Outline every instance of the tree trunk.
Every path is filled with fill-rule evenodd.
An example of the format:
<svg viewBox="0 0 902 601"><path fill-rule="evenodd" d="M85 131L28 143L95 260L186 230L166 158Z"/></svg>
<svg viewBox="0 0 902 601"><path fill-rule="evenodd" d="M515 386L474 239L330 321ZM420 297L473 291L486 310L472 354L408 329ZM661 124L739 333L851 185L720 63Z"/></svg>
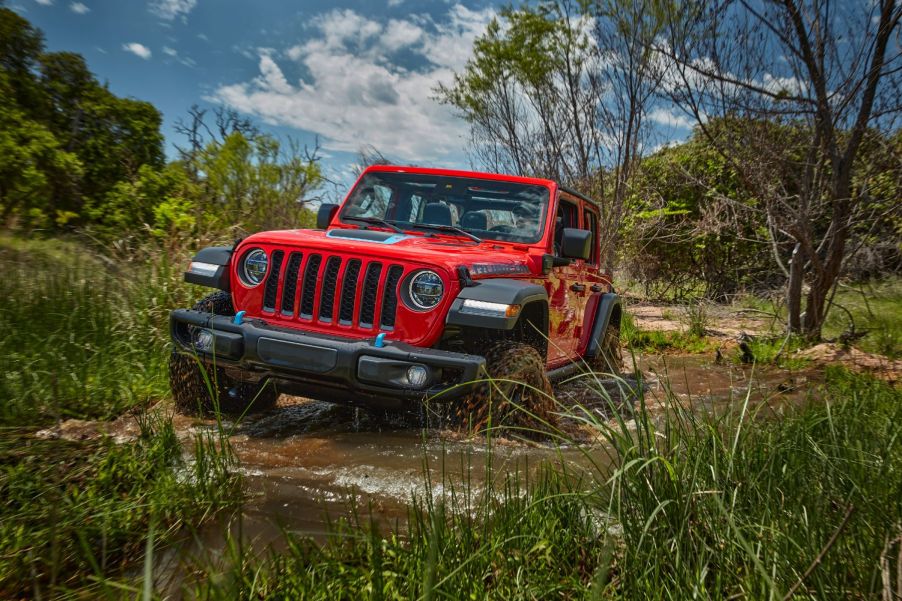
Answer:
<svg viewBox="0 0 902 601"><path fill-rule="evenodd" d="M811 342L815 342L820 341L825 314L825 305L828 294L832 286L833 281L826 282L826 278L817 278L810 288L806 300L806 309L803 329L805 338Z"/></svg>
<svg viewBox="0 0 902 601"><path fill-rule="evenodd" d="M804 258L802 252L800 243L796 243L789 266L790 275L788 284L787 297L788 321L789 330L794 333L800 333L802 330L801 317L801 306L802 288L804 272Z"/></svg>

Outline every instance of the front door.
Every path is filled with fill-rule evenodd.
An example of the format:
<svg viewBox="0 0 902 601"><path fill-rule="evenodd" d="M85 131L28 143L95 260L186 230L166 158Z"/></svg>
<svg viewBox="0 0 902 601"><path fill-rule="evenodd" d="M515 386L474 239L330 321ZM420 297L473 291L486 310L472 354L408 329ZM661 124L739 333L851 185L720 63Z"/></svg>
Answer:
<svg viewBox="0 0 902 601"><path fill-rule="evenodd" d="M585 284L582 280L584 268L583 260L573 260L569 265L553 268L547 285L549 300L549 327L548 362L550 367L557 367L575 358L582 327L584 307L586 295ZM560 242L564 228L580 228L579 207L578 203L561 198L556 218L552 253L560 257Z"/></svg>

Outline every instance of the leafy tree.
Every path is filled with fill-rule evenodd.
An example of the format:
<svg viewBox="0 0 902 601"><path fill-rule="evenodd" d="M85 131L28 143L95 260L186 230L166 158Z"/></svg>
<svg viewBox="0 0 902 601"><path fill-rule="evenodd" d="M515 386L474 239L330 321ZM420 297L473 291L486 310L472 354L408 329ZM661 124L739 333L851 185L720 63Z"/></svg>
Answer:
<svg viewBox="0 0 902 601"><path fill-rule="evenodd" d="M5 222L14 216L18 217L22 224L31 227L48 227L56 222L66 223L73 215L57 209L56 198L67 193L72 194L82 171L82 164L75 155L62 149L56 137L44 125L28 118L14 103L15 95L6 73L0 71L0 158L0 219Z"/></svg>
<svg viewBox="0 0 902 601"><path fill-rule="evenodd" d="M688 1L674 4L666 33L653 46L670 70L666 88L671 98L697 120L698 128L741 175L744 186L764 203L776 266L787 274L788 328L813 340L820 337L830 299L851 250L849 244L857 223L874 213L868 196L855 186L868 132L877 129L885 136L896 129L901 112L902 57L897 44L902 13L898 0L838 3L821 0L770 0L752 3L744 0ZM710 131L706 123L717 117L737 117L744 130ZM789 144L767 132L771 127L791 124Z"/></svg>
<svg viewBox="0 0 902 601"><path fill-rule="evenodd" d="M305 195L322 184L323 178L316 155L304 152L292 143L286 151L273 136L258 134L250 138L236 130L223 140L209 143L198 157L199 169L203 176L200 182L204 190L203 211L220 227L235 227L242 231L296 227L312 223L311 213L304 207Z"/></svg>
<svg viewBox="0 0 902 601"><path fill-rule="evenodd" d="M11 10L0 6L0 69L7 77L7 87L4 91L4 95L8 94L12 105L22 108L27 116L33 118L41 118L46 112L43 95L35 75L44 46L43 37L40 31L33 27L28 21Z"/></svg>
<svg viewBox="0 0 902 601"><path fill-rule="evenodd" d="M182 164L174 162L159 170L149 165L142 165L133 179L118 182L96 206L90 207L87 213L99 233L105 238L130 237L143 238L150 234L159 237L181 237L192 234L197 223L194 209L200 196L199 187L190 180Z"/></svg>
<svg viewBox="0 0 902 601"><path fill-rule="evenodd" d="M493 171L554 178L602 201L602 246L607 267L612 268L629 180L638 165L648 130L644 117L662 75L649 46L663 26L665 13L658 0L599 0L593 3L568 0L547 0L536 5L503 10L474 45L473 56L451 86L441 86L438 91L441 100L457 108L470 124L475 157Z"/></svg>
<svg viewBox="0 0 902 601"><path fill-rule="evenodd" d="M159 112L149 103L118 97L98 83L81 56L73 53L45 53L42 34L13 11L0 6L0 143L4 151L0 153L0 214L8 224L11 220L31 226L85 225L87 207L98 208L108 192L120 182L134 179L143 165L159 170L164 162Z"/></svg>
<svg viewBox="0 0 902 601"><path fill-rule="evenodd" d="M159 111L149 103L115 96L97 82L88 69L82 57L73 53L49 53L41 57L42 84L52 108L51 126L64 148L78 155L85 168L79 187L80 194L89 201L100 199L119 182L134 177L143 164L159 170L163 164L161 117ZM81 208L82 199L70 198L68 208L76 212Z"/></svg>

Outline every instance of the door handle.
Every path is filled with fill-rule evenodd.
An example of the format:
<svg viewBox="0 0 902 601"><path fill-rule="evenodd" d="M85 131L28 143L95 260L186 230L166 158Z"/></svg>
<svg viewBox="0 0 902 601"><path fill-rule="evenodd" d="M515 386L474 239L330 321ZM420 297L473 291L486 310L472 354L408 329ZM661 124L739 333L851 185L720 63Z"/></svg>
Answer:
<svg viewBox="0 0 902 601"><path fill-rule="evenodd" d="M593 284L590 288L590 289L593 293L597 293L602 291L602 287L601 286L597 284Z"/></svg>
<svg viewBox="0 0 902 601"><path fill-rule="evenodd" d="M570 286L571 290L575 292L581 292L585 291L585 285L577 283L575 283Z"/></svg>

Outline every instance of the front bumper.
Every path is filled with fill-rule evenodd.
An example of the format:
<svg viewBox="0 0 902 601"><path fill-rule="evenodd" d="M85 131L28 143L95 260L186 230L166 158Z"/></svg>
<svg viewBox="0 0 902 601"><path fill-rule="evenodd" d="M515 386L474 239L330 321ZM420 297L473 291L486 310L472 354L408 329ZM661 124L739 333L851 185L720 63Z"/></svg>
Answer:
<svg viewBox="0 0 902 601"><path fill-rule="evenodd" d="M485 360L480 356L411 346L406 343L386 340L383 347L375 346L375 339L363 340L328 336L272 326L261 320L249 319L237 325L231 317L213 315L206 312L182 309L170 313L170 327L173 341L180 350L225 367L234 366L253 373L255 378L273 378L280 381L280 390L314 399L387 407L405 407L411 401L432 397L449 400L465 395L472 387L471 382L483 376ZM425 367L428 375L425 385L419 388L409 385L404 378L408 368L415 365ZM201 329L211 333L205 349L197 346L197 334Z"/></svg>

